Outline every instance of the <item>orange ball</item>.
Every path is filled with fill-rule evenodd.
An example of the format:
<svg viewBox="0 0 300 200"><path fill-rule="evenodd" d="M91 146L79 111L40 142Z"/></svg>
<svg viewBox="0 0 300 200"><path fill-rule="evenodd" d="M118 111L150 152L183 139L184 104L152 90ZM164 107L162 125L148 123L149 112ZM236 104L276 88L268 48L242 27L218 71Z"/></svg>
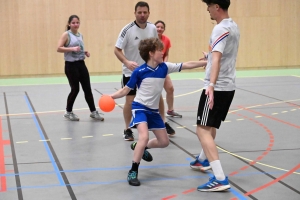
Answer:
<svg viewBox="0 0 300 200"><path fill-rule="evenodd" d="M102 95L104 96L101 96L98 103L99 103L99 107L102 111L107 112L111 112L115 107L115 102L113 98L111 96L107 95Z"/></svg>

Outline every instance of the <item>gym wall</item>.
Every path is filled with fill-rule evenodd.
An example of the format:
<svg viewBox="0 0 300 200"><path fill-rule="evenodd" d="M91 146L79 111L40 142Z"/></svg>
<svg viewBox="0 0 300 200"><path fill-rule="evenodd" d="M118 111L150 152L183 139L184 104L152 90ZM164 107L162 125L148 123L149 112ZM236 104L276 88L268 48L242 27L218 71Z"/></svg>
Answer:
<svg viewBox="0 0 300 200"><path fill-rule="evenodd" d="M134 6L139 1L127 0L43 0L11 0L7 1L0 1L1 42L2 46L0 57L0 77L25 76L55 76L64 74L64 65L63 54L56 51L58 41L64 31L69 15L76 14L80 17L81 23L79 31L83 34L86 49L91 53L91 57L86 59L87 66L91 74L121 74L121 64L113 52L115 43L121 29L127 24L134 20ZM300 67L300 27L300 17L297 12L300 7L300 0L232 0L229 10L230 17L236 21L240 28L241 36L237 65L237 69L261 69L295 67ZM202 51L207 51L209 38L215 22L210 19L206 4L199 0L148 0L150 7L150 16L149 21L154 23L158 19L162 20L167 24L165 33L171 40L172 46L170 50L169 62L178 62L199 59L202 55Z"/></svg>

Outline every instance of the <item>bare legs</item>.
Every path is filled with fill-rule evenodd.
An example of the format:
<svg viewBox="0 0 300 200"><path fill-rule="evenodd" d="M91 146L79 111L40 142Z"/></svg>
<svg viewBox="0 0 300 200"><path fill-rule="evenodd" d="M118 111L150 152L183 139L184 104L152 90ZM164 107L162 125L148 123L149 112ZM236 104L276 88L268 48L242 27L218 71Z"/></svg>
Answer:
<svg viewBox="0 0 300 200"><path fill-rule="evenodd" d="M172 111L173 110L174 110L173 104L174 102L174 89L171 79L169 75L167 75L165 79L164 86L164 88L166 92L166 100L168 108L168 110Z"/></svg>
<svg viewBox="0 0 300 200"><path fill-rule="evenodd" d="M216 136L216 128L198 125L197 126L196 133L206 156L208 158L209 162L212 162L219 159L218 153L215 142L214 140Z"/></svg>
<svg viewBox="0 0 300 200"><path fill-rule="evenodd" d="M125 130L128 129L129 126L131 121L132 115L132 111L131 113L132 108L132 104L133 100L135 97L135 95L128 95L125 97L126 99L123 110L123 115L125 123Z"/></svg>
<svg viewBox="0 0 300 200"><path fill-rule="evenodd" d="M153 133L155 134L156 138L154 138L149 141L148 127L147 123L141 123L137 125L137 126L139 137L138 141L135 147L133 161L137 163L140 163L142 157L144 152L144 150L146 147L151 148L163 148L168 146L169 144L169 139L168 137L165 129L154 130Z"/></svg>

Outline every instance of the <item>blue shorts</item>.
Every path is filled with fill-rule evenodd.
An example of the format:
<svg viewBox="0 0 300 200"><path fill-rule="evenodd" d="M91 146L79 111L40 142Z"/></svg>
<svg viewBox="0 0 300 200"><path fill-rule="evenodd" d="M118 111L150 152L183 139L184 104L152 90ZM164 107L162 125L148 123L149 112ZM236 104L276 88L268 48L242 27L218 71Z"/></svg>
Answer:
<svg viewBox="0 0 300 200"><path fill-rule="evenodd" d="M141 109L133 109L132 112L132 120L129 126L131 127L129 128L136 128L136 125L140 123L147 123L148 125L148 130L152 130L165 129L165 125L159 113L147 110Z"/></svg>

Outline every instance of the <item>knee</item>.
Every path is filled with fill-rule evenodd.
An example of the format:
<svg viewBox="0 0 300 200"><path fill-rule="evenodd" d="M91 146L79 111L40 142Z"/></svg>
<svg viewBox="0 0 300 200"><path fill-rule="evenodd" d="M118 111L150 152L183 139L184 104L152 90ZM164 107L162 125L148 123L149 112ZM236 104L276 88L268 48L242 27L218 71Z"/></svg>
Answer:
<svg viewBox="0 0 300 200"><path fill-rule="evenodd" d="M139 142L142 146L146 147L149 140L149 137L145 136L146 137L142 137L141 135L139 135L138 144Z"/></svg>
<svg viewBox="0 0 300 200"><path fill-rule="evenodd" d="M167 86L165 89L166 92L169 93L174 93L174 89L173 85L169 85L171 86Z"/></svg>
<svg viewBox="0 0 300 200"><path fill-rule="evenodd" d="M164 141L162 144L163 149L164 148L169 146L169 140Z"/></svg>

